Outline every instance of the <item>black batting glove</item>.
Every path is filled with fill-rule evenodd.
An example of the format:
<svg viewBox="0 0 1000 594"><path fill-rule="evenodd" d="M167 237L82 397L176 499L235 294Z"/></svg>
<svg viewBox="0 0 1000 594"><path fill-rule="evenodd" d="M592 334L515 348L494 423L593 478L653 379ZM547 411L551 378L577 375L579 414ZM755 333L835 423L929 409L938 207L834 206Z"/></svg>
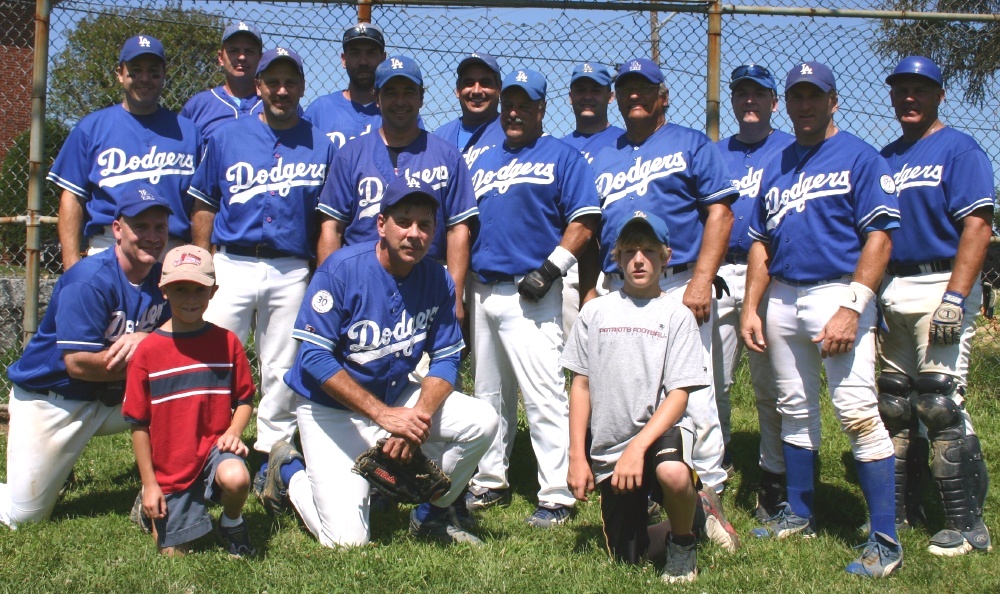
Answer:
<svg viewBox="0 0 1000 594"><path fill-rule="evenodd" d="M518 285L518 291L521 297L530 302L534 303L538 301L547 294L555 280L562 278L562 273L560 269L548 259L542 265L525 276Z"/></svg>

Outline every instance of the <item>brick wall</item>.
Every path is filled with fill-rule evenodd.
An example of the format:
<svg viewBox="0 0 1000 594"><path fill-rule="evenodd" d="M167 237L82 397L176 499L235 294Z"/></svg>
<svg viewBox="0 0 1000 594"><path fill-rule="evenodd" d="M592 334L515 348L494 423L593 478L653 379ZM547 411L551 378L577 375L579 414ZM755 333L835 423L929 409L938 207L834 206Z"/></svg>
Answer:
<svg viewBox="0 0 1000 594"><path fill-rule="evenodd" d="M34 13L35 3L31 0L0 0L0 14L5 15L0 21L0 80L4 81L0 86L0 160L5 155L14 137L30 128L31 92L34 28Z"/></svg>

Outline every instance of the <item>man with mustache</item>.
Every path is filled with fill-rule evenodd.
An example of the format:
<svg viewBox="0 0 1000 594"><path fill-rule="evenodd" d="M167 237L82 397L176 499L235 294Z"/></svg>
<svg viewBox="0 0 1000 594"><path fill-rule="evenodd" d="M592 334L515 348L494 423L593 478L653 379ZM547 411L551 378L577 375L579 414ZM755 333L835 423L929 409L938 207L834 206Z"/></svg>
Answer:
<svg viewBox="0 0 1000 594"><path fill-rule="evenodd" d="M522 68L505 76L500 97L501 121L506 138L503 144L482 153L472 165L472 178L479 206L479 232L472 246L472 321L475 397L488 401L502 417L497 437L480 463L466 500L470 510L509 504L508 464L516 428L517 398L512 386L520 386L538 468L539 491L537 508L526 521L534 527L549 528L568 521L575 499L567 486L568 454L568 401L559 359L564 343L561 316L562 277L575 262L591 238L600 215L592 172L578 151L551 136L542 136L547 84L542 74Z"/></svg>
<svg viewBox="0 0 1000 594"><path fill-rule="evenodd" d="M266 456L275 442L292 439L296 428L294 412L295 396L281 378L294 362L296 347L289 337L308 282L310 260L315 257L317 203L337 147L328 138L297 113L306 84L302 60L295 51L281 47L264 52L254 78L265 109L259 116L234 120L224 124L208 143L203 161L192 181L190 192L196 199L193 213L194 243L207 250L215 244L214 262L219 289L205 313L205 319L236 334L245 345L252 327L261 371L261 399L258 405L256 450L266 458L254 481L254 493L261 498L267 463Z"/></svg>
<svg viewBox="0 0 1000 594"><path fill-rule="evenodd" d="M164 199L168 201L174 213L170 220L171 247L189 242L191 235L189 212L193 201L186 193L200 156L201 142L195 125L186 118L180 117L159 104L167 72L164 48L160 41L148 35L139 35L124 41L115 72L123 90L123 102L85 116L68 136L47 177L61 188L58 228L64 271L68 271L80 259L85 240L89 246L88 254L95 254L116 245L111 227L120 197L135 191L137 187L151 187Z"/></svg>

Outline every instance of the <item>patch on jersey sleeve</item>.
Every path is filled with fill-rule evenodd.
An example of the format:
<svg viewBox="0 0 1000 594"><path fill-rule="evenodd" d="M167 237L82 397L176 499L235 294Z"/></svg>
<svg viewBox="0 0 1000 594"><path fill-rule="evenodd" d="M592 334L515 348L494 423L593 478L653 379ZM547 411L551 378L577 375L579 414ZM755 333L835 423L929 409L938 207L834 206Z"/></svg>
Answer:
<svg viewBox="0 0 1000 594"><path fill-rule="evenodd" d="M880 185L884 192L888 194L896 194L896 186L892 177L888 175L882 175L880 179Z"/></svg>
<svg viewBox="0 0 1000 594"><path fill-rule="evenodd" d="M334 300L331 293L325 290L321 290L314 295L311 301L312 308L317 312L321 314L324 314L330 311L334 305Z"/></svg>

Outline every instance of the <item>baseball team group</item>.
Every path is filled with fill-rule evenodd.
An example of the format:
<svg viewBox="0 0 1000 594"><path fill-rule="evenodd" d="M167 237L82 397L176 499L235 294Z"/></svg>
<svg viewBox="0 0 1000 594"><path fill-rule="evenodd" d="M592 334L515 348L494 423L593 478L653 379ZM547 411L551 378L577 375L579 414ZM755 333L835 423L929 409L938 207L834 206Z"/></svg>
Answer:
<svg viewBox="0 0 1000 594"><path fill-rule="evenodd" d="M608 554L625 563L657 562L667 583L695 580L699 539L736 551L739 541L719 498L733 472L729 393L742 352L747 351L760 428L755 538L813 538L822 384L850 446L869 517L857 519L864 543L847 573L885 577L903 566L898 532L928 523L923 508L932 484L940 495L945 524L928 540L931 554L952 556L992 549L982 514L989 480L982 450L965 404L971 340L984 297L979 279L991 234L995 194L991 162L972 137L940 122L944 75L928 57L906 56L884 80L901 136L880 151L835 124L838 95L835 73L818 61L803 61L789 68L782 88L767 67L752 62L733 69L728 86L739 133L720 141L668 121L669 93L658 63L630 58L615 71L584 61L568 73L576 130L561 140L544 133L548 81L534 69L502 69L493 56L472 51L455 68L459 117L431 133L423 129L424 73L412 57L388 54L382 30L362 22L343 31L341 60L348 87L300 106L306 85L302 58L289 47L267 49L255 25L236 21L224 29L217 57L226 83L194 95L177 115L159 104L168 64L163 45L148 34L127 39L115 67L124 101L86 116L74 127L47 175L61 190L58 226L64 269L36 334L7 372L12 384L5 484L0 484L0 520L11 528L49 518L72 468L91 437L130 430L142 487L131 514L165 554L184 554L192 541L213 532L233 557L256 554L241 510L252 492L272 514L293 512L324 547L356 547L369 542L371 515L394 504L353 471L356 458L382 439L382 453L406 466L420 450L452 478L447 492L412 508L408 532L420 538L477 546L477 514L511 502L510 469L520 401L537 464L537 506L525 522L542 530L572 521L574 505L597 491ZM251 473L242 435L254 417L260 468ZM470 353L473 394L458 392L460 359ZM251 334L260 369L259 399L244 348ZM772 128L781 98L793 131ZM612 103L620 110L625 130L608 123ZM207 509L213 501L223 507L215 524Z"/></svg>

